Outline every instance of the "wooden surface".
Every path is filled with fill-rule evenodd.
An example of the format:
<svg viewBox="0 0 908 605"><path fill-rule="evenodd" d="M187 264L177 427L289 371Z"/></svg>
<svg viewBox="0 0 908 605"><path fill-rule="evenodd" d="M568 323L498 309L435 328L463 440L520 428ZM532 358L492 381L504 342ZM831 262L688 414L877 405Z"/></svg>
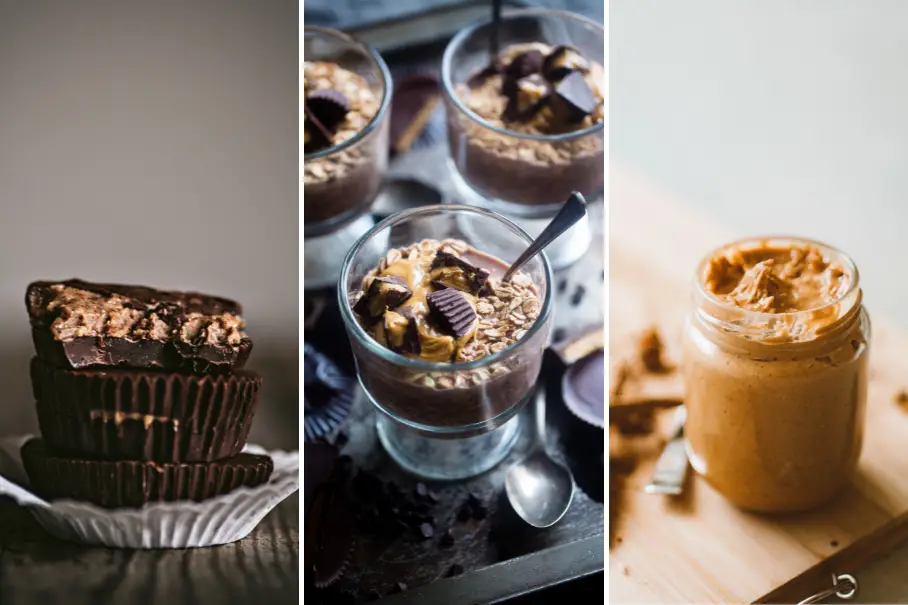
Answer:
<svg viewBox="0 0 908 605"><path fill-rule="evenodd" d="M773 518L749 514L730 506L700 478L692 479L684 496L677 499L646 495L641 491L649 476L659 445L657 440L637 446L643 460L615 501L609 563L611 602L671 602L794 602L829 586L831 572L856 574L875 558L887 553L908 536L908 460L903 451L908 438L908 416L893 403L894 394L908 383L908 334L870 309L873 325L870 389L864 449L856 479L832 504L811 513ZM709 250L738 236L754 234L732 233L702 217L668 195L648 187L627 171L613 166L610 177L610 349L629 335L657 322L675 360L682 321L689 307L689 288L697 261ZM785 225L787 232L797 231L795 226Z"/></svg>
<svg viewBox="0 0 908 605"><path fill-rule="evenodd" d="M5 605L104 605L141 604L196 605L296 604L299 596L299 497L295 493L268 515L249 537L234 544L202 549L140 551L86 547L57 540L44 533L29 513L8 499L0 497L0 604Z"/></svg>

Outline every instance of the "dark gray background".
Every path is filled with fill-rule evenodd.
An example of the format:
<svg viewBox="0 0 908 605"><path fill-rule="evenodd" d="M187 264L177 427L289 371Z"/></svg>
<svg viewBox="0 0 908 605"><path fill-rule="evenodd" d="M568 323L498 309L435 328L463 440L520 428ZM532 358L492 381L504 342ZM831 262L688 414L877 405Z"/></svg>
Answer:
<svg viewBox="0 0 908 605"><path fill-rule="evenodd" d="M255 346L249 365L265 373L266 385L253 437L266 444L296 448L298 433L298 4L288 0L26 1L0 0L0 382L0 435L36 429L27 373L31 345L23 298L27 284L36 278L124 281L178 289L197 289L241 301Z"/></svg>
<svg viewBox="0 0 908 605"><path fill-rule="evenodd" d="M448 7L468 3L464 0L305 0L304 16L307 24L329 26L344 29L382 21L392 18L402 18L412 14L434 8ZM523 0L527 4L572 11L582 14L599 22L604 21L605 5L604 0Z"/></svg>

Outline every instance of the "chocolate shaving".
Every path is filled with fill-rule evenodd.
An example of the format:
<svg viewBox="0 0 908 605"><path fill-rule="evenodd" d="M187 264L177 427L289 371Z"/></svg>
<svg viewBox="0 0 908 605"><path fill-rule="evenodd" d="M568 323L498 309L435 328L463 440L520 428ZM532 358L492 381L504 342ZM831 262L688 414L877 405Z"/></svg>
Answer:
<svg viewBox="0 0 908 605"><path fill-rule="evenodd" d="M461 258L453 254L442 251L437 251L430 267L430 271L444 266L460 268L465 274L470 282L470 287L469 291L474 294L481 291L486 284L490 273L484 269L473 265Z"/></svg>
<svg viewBox="0 0 908 605"><path fill-rule="evenodd" d="M597 101L593 92L582 73L578 72L572 72L561 80L555 87L554 92L558 106L563 112L568 121L574 123L580 122L595 111L597 105Z"/></svg>
<svg viewBox="0 0 908 605"><path fill-rule="evenodd" d="M332 132L344 119L351 108L349 100L342 92L331 89L322 89L310 93L305 100L305 104L309 111L325 128Z"/></svg>
<svg viewBox="0 0 908 605"><path fill-rule="evenodd" d="M382 316L387 309L394 309L398 307L411 297L412 291L404 280L395 276L388 277L374 277L367 290L366 290L353 307L354 312L367 319L376 320Z"/></svg>
<svg viewBox="0 0 908 605"><path fill-rule="evenodd" d="M426 298L431 317L436 325L443 331L459 338L463 336L469 331L476 316L475 312L472 306L462 293L457 290L451 288L431 293Z"/></svg>

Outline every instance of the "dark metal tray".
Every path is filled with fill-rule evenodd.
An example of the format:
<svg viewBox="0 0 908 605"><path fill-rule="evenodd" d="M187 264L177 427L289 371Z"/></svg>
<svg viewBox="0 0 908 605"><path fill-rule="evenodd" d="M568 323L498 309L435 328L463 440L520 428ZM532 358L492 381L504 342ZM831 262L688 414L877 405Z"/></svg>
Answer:
<svg viewBox="0 0 908 605"><path fill-rule="evenodd" d="M508 468L523 455L527 443L523 436L512 454L496 468L471 480L428 485L441 499L432 512L437 519L435 539L420 541L405 537L389 544L367 535L358 536L352 563L336 589L360 595L377 592L385 603L430 603L434 605L457 605L499 603L533 592L547 602L554 586L586 579L585 591L604 576L605 549L604 490L604 430L584 424L566 409L559 394L563 365L554 353L547 351L540 382L546 387L548 436L551 454L570 465L578 485L573 504L562 521L547 530L534 530L517 517L504 496L503 483ZM589 206L594 240L584 257L570 268L556 273L553 333L566 339L591 326L602 326L604 319L604 213L601 201ZM393 159L390 170L391 175L418 179L440 188L446 199L456 199L447 161L442 107L438 107L426 131L409 152ZM343 451L359 466L408 490L418 481L394 465L377 441L372 406L361 396L343 428L349 440ZM322 308L320 316L305 333L305 338L352 373L354 369L348 346L336 307L335 291L306 292L306 309ZM412 72L437 72L445 39L426 40L416 35L419 48L389 44L384 55L395 77ZM456 522L456 513L469 491L483 498L490 510L483 521ZM455 546L440 549L437 537L448 527L455 535ZM356 31L357 35L381 47L386 32ZM398 38L407 38L405 32L424 28L419 23L395 23ZM307 587L306 596L317 602L333 603L320 592ZM464 567L465 573L455 578L444 577L454 562ZM387 595L397 581L406 583L409 589L399 594ZM526 426L531 407L521 412L521 422ZM604 594L601 588L593 588L595 594Z"/></svg>

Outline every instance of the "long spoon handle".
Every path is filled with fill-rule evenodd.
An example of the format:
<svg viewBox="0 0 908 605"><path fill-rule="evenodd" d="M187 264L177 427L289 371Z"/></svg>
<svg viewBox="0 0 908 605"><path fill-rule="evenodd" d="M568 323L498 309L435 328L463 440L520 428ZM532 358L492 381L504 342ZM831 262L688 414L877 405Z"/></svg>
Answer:
<svg viewBox="0 0 908 605"><path fill-rule="evenodd" d="M507 282L523 265L551 243L586 215L586 201L579 192L573 192L555 217L529 247L514 261L504 275L502 281Z"/></svg>

